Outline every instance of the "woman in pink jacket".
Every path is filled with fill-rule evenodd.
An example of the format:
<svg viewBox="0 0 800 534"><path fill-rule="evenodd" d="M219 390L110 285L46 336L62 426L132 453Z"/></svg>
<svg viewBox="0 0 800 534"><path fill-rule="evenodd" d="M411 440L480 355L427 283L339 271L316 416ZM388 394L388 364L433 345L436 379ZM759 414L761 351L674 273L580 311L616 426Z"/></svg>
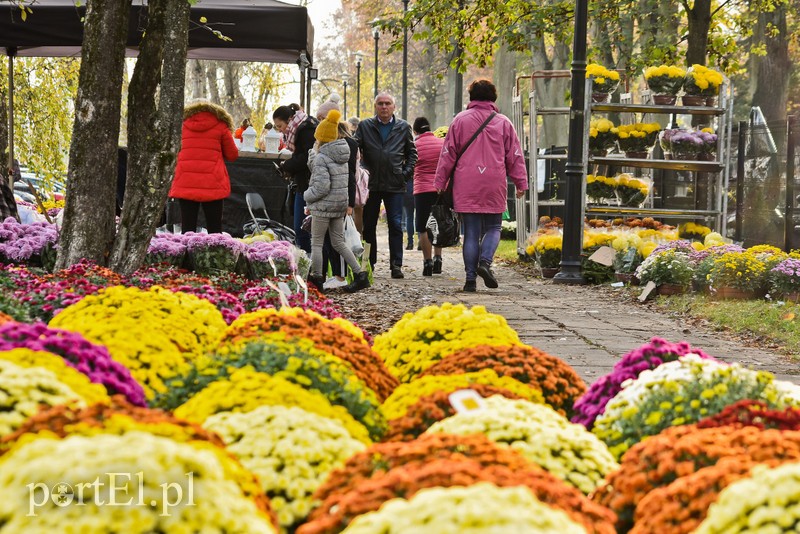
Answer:
<svg viewBox="0 0 800 534"><path fill-rule="evenodd" d="M442 273L442 247L435 247L435 256L432 257L432 245L428 236L426 226L433 206L438 196L434 183L438 163L444 139L436 137L431 131L430 121L424 117L418 117L413 124L413 132L416 136L415 145L417 149L418 159L414 169L413 190L415 205L415 225L420 237L420 243L424 259L422 276L430 276Z"/></svg>
<svg viewBox="0 0 800 534"><path fill-rule="evenodd" d="M521 197L528 188L526 167L519 141L511 121L500 113L495 103L498 94L495 87L489 80L475 80L468 88L470 99L467 109L456 116L449 128L438 164L434 185L437 191L442 192L447 188L451 173L453 177L453 198L455 211L461 215L464 229L463 255L466 273L465 292L476 292L476 277L480 275L488 288L497 288L498 283L491 268L493 257L499 244L502 214L507 208L507 177L515 184L517 198ZM464 147L473 135L492 113L496 114L465 151Z"/></svg>

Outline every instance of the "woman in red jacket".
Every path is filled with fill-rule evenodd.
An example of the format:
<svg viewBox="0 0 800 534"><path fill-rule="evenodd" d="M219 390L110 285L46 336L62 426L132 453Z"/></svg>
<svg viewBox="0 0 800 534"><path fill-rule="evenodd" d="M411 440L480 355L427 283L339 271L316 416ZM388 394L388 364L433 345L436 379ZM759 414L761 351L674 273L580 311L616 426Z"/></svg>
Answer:
<svg viewBox="0 0 800 534"><path fill-rule="evenodd" d="M183 233L196 231L199 208L203 207L208 233L222 233L222 224L223 200L230 195L231 187L225 161L235 161L238 156L238 150L232 137L233 123L231 116L220 106L207 101L200 101L191 104L185 108L182 132L182 147L179 153L174 180L168 196L179 199Z"/></svg>

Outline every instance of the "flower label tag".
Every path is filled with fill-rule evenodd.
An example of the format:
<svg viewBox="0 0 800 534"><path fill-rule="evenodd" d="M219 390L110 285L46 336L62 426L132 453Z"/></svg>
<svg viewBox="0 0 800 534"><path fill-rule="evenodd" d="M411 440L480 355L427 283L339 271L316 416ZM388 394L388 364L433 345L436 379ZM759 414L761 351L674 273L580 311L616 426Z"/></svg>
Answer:
<svg viewBox="0 0 800 534"><path fill-rule="evenodd" d="M288 297L288 296L292 295L293 292L290 287L286 282L282 281L281 281L279 282L278 282L277 286L282 293Z"/></svg>
<svg viewBox="0 0 800 534"><path fill-rule="evenodd" d="M456 390L448 396L448 400L457 413L466 413L484 409L486 405L484 399L474 390L470 389Z"/></svg>
<svg viewBox="0 0 800 534"><path fill-rule="evenodd" d="M616 254L616 252L612 247L606 246L602 246L589 257L588 259L602 265L609 267L613 265L613 261Z"/></svg>
<svg viewBox="0 0 800 534"><path fill-rule="evenodd" d="M278 274L277 273L277 268L272 257L270 255L268 258L268 261L271 266L273 270L274 275L277 279Z"/></svg>
<svg viewBox="0 0 800 534"><path fill-rule="evenodd" d="M649 281L645 286L642 292L638 298L639 302L644 302L649 297L652 292L656 288L656 284L653 281Z"/></svg>
<svg viewBox="0 0 800 534"><path fill-rule="evenodd" d="M299 293L299 288L302 288L304 292L304 303L307 303L308 299L308 287L305 281L300 275L296 274L295 273L295 278L298 284L298 291Z"/></svg>
<svg viewBox="0 0 800 534"><path fill-rule="evenodd" d="M281 303L281 307L290 307L288 300L285 293L269 279L264 279L270 289L274 290L278 295L279 299Z"/></svg>

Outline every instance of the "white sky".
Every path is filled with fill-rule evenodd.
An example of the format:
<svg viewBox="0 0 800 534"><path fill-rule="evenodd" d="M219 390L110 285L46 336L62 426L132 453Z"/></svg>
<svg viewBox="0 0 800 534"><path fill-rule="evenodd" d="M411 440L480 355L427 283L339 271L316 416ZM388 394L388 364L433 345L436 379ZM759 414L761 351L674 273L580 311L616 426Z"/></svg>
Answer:
<svg viewBox="0 0 800 534"><path fill-rule="evenodd" d="M309 0L307 7L315 32L315 48L327 41L334 39L335 33L334 25L330 23L333 15L337 10L341 8L341 0ZM299 4L302 0L292 0L287 3Z"/></svg>

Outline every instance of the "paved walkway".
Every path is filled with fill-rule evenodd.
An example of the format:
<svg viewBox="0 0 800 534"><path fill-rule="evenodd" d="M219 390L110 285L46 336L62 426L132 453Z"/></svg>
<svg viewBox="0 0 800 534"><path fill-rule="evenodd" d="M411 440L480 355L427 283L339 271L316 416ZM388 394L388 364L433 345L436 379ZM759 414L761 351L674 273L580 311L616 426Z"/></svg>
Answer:
<svg viewBox="0 0 800 534"><path fill-rule="evenodd" d="M460 248L445 249L443 274L430 277L422 277L422 252L405 250L404 268L405 280L389 279L387 244L384 225L383 235L379 232L379 257L373 288L355 295L337 295L333 298L350 308L356 306L362 313L389 314L396 320L406 311L413 311L427 304L449 302L485 306L489 311L503 315L525 343L564 359L588 382L610 371L614 363L624 354L656 336L675 342L683 340L713 356L729 362L739 362L750 367L771 371L779 377L800 383L800 365L789 358L776 353L743 345L728 334L685 324L652 308L617 296L609 286L576 286L555 284L532 275L534 271L497 264L494 269L500 285L499 289L487 289L479 277L477 293L463 293L464 274Z"/></svg>

